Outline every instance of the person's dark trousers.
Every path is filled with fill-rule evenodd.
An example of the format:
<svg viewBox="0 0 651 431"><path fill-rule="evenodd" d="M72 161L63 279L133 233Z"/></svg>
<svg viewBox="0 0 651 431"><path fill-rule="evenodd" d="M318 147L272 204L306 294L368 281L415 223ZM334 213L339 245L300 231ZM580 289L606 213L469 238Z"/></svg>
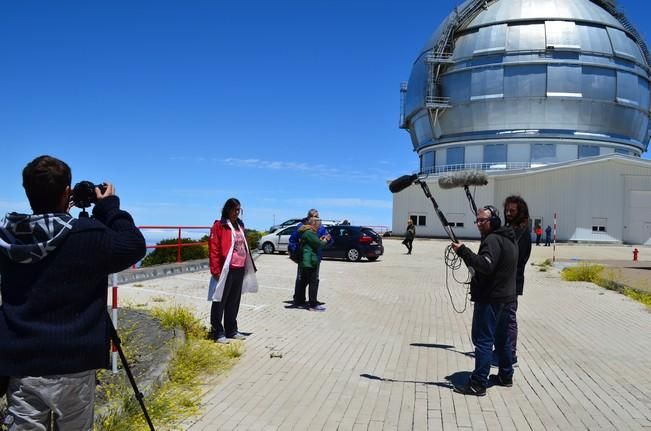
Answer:
<svg viewBox="0 0 651 431"><path fill-rule="evenodd" d="M512 359L514 363L517 362L517 335L518 333L517 316L518 303L516 298L516 301L506 305L508 317L507 324L507 333L510 344L511 345Z"/></svg>
<svg viewBox="0 0 651 431"><path fill-rule="evenodd" d="M306 285L308 288L308 295L309 299L308 303L309 307L316 307L319 303L317 299L319 279L318 278L318 267L316 268L302 268L301 278L302 280L303 286L302 288L304 293Z"/></svg>
<svg viewBox="0 0 651 431"><path fill-rule="evenodd" d="M404 239L402 243L407 247L408 253L409 254L411 254L412 250L412 247L413 239Z"/></svg>
<svg viewBox="0 0 651 431"><path fill-rule="evenodd" d="M297 264L297 273L295 283L295 288L293 298L293 304L296 306L300 306L305 304L305 288L306 284L302 280L302 273L301 266Z"/></svg>
<svg viewBox="0 0 651 431"><path fill-rule="evenodd" d="M507 328L508 313L507 304L495 304L475 303L472 324L472 340L475 347L475 368L471 376L472 383L478 386L487 387L491 364L493 345L498 355L499 375L507 379L512 378L513 374L511 351L511 346L508 339Z"/></svg>
<svg viewBox="0 0 651 431"><path fill-rule="evenodd" d="M536 235L536 245L538 246L540 245L541 235Z"/></svg>
<svg viewBox="0 0 651 431"><path fill-rule="evenodd" d="M545 246L550 246L550 240L551 242L550 236L546 236L545 241Z"/></svg>
<svg viewBox="0 0 651 431"><path fill-rule="evenodd" d="M237 318L240 302L245 268L230 268L228 274L224 287L224 290L221 301L212 303L211 312L211 318L212 336L216 339L224 336L231 337L238 333ZM224 323L222 327L222 316Z"/></svg>

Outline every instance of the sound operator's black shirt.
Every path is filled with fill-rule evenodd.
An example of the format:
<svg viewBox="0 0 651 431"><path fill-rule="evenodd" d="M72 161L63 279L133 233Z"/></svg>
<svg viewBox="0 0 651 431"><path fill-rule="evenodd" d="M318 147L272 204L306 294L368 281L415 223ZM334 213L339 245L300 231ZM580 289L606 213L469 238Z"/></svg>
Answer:
<svg viewBox="0 0 651 431"><path fill-rule="evenodd" d="M516 271L518 259L518 248L515 242L515 234L512 228L507 226L498 228L482 239L477 255L463 245L458 251L459 256L463 259L467 266L473 269L474 273L471 282L471 300L480 303L509 303L516 300Z"/></svg>

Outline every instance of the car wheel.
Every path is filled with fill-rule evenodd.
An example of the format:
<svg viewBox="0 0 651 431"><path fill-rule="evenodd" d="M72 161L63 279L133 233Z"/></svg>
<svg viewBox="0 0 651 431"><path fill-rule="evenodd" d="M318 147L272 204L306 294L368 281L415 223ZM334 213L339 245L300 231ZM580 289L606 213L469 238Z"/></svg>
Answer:
<svg viewBox="0 0 651 431"><path fill-rule="evenodd" d="M379 257L377 256L373 256L375 257L367 257L368 260L372 262L378 260Z"/></svg>
<svg viewBox="0 0 651 431"><path fill-rule="evenodd" d="M272 243L268 242L264 243L262 248L264 253L267 254L272 254L274 251L274 246Z"/></svg>
<svg viewBox="0 0 651 431"><path fill-rule="evenodd" d="M351 248L346 252L346 256L347 260L355 262L360 260L361 256L359 250L355 249L356 248Z"/></svg>

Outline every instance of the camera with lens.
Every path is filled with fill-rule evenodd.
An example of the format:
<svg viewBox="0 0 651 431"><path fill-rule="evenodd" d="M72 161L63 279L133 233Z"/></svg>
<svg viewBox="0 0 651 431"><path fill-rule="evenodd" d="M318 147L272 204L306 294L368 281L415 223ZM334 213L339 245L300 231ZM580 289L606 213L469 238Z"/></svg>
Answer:
<svg viewBox="0 0 651 431"><path fill-rule="evenodd" d="M105 183L95 184L89 181L81 181L74 185L72 192L72 200L75 206L82 209L89 207L97 201L97 196L95 192L95 188L98 187L103 194L106 190L107 187Z"/></svg>

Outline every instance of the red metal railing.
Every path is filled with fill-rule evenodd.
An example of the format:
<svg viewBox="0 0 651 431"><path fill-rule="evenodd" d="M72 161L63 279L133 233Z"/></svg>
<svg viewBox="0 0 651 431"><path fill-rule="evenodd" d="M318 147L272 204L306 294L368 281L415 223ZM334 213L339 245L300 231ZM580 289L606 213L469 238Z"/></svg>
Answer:
<svg viewBox="0 0 651 431"><path fill-rule="evenodd" d="M389 227L385 225L363 225L365 226L372 229L376 232L381 235L389 231Z"/></svg>
<svg viewBox="0 0 651 431"><path fill-rule="evenodd" d="M186 243L181 243L182 235L182 230L189 230L193 229L200 230L210 230L211 226L137 226L141 230L149 229L162 230L178 230L177 244L158 245L146 245L146 248L150 249L165 248L177 248L177 263L181 263L181 247L187 247L208 245L208 242Z"/></svg>

